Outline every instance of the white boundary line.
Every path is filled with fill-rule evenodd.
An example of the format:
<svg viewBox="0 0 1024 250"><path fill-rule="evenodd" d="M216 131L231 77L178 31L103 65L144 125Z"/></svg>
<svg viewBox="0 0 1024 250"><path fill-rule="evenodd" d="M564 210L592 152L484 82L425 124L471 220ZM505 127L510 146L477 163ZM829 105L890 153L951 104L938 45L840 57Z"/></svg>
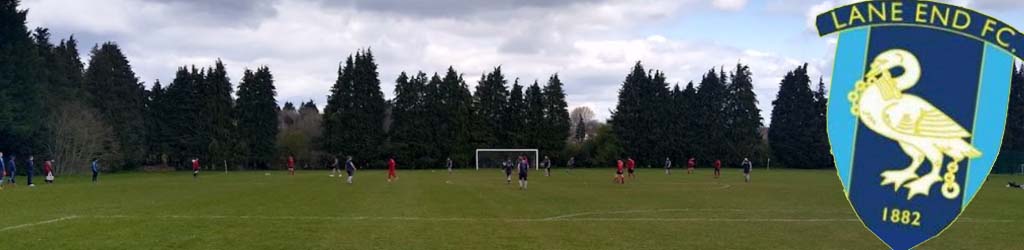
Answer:
<svg viewBox="0 0 1024 250"><path fill-rule="evenodd" d="M544 218L481 218L459 217L398 217L364 216L343 217L339 216L236 216L214 215L167 215L145 216L121 215L99 215L77 216L77 218L88 219L163 219L167 220L180 219L211 220L215 219L230 220L238 219L245 220L304 220L327 221L409 221L460 222L564 222L587 221L627 221L676 222L680 221L693 222L785 222L792 223L815 222L860 222L855 218L652 218L648 217L634 218L572 218L580 214L570 214L572 215ZM959 221L970 223L1015 223L1017 220L998 220L963 218ZM635 210L633 211L619 211L618 214L643 211Z"/></svg>
<svg viewBox="0 0 1024 250"><path fill-rule="evenodd" d="M0 233L1 232L23 228L41 225L60 222L62 221L80 218L79 216L75 215L70 215L72 216L67 216L54 219L24 224L7 227L0 229Z"/></svg>
<svg viewBox="0 0 1024 250"><path fill-rule="evenodd" d="M519 222L523 223L530 222L763 222L796 223L845 222L860 222L854 218L642 218L574 218L580 216L606 214L620 214L654 212L687 211L731 211L727 209L661 209L659 210L637 210L602 212L579 213L545 218L477 218L442 217L389 217L367 216L348 217L328 216L236 216L214 215L159 215L149 216L127 215L72 215L54 219L0 228L0 232L8 231L76 219L131 219L150 220L159 219L166 220L183 219L206 220L296 220L333 221L418 221L441 222ZM1017 220L961 218L959 221L963 223L1017 223Z"/></svg>

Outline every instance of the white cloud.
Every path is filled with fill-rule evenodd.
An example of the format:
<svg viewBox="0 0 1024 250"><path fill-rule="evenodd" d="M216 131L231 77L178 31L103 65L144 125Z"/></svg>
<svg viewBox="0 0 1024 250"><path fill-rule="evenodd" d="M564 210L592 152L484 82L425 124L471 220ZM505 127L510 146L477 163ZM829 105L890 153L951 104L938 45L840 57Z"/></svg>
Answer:
<svg viewBox="0 0 1024 250"><path fill-rule="evenodd" d="M747 0L713 0L712 5L716 8L724 10L737 11L742 9L747 5Z"/></svg>
<svg viewBox="0 0 1024 250"><path fill-rule="evenodd" d="M383 92L392 97L395 77L402 71L442 72L450 65L463 74L472 88L482 73L500 64L510 80L517 78L524 84L559 73L565 83L570 107L590 105L601 119L608 118L616 102L618 88L633 64L641 59L648 68L664 70L674 84L696 81L710 68L724 66L727 70L739 62L751 65L761 106L767 116L781 76L805 60L779 56L773 51L757 51L661 35L659 31L637 34L629 32L652 23L674 19L686 12L719 5L695 0L603 1L574 1L541 7L526 5L517 8L495 9L480 7L466 8L465 13L453 16L440 16L381 6L368 10L346 5L325 5L316 1L263 1L255 5L266 6L224 16L202 12L207 8L189 7L186 0L170 2L142 2L138 0L97 0L103 3L76 1L37 0L24 3L30 9L29 26L48 26L57 38L73 33L83 41L82 48L87 50L92 43L113 40L121 45L140 78L148 83L160 78L165 86L170 83L178 66L189 64L207 66L220 57L227 64L232 81L238 83L243 69L268 65L275 77L280 102L314 100L322 106L336 77L338 63L360 48L372 47L377 60ZM811 61L812 73L817 76L825 61ZM730 6L744 7L746 1L733 1ZM242 21L222 22L218 19L238 19Z"/></svg>

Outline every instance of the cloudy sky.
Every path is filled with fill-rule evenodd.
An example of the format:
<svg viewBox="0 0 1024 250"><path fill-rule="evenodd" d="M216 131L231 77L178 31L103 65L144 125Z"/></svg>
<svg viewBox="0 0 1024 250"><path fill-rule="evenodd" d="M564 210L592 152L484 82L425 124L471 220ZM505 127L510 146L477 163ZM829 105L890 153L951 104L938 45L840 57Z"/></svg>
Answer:
<svg viewBox="0 0 1024 250"><path fill-rule="evenodd" d="M29 9L29 27L48 27L56 40L73 34L79 41L83 59L88 61L88 50L94 44L112 40L121 46L139 77L148 85L158 79L166 85L172 80L177 67L184 65L210 66L218 57L227 64L232 81L236 83L244 69L268 65L275 76L279 103L312 100L322 106L335 79L338 63L360 48L373 48L379 66L383 90L388 98L393 96L394 80L401 71L443 72L450 65L465 75L472 88L480 74L499 65L510 79L520 78L522 82L542 81L557 72L565 83L570 107L590 106L602 120L608 117L616 102L617 89L635 61L642 61L646 67L665 71L671 82L685 85L713 67L730 67L739 62L751 65L762 112L767 119L780 77L800 64L809 63L813 79L822 76L829 81L835 37L817 38L809 21L813 15L851 0L646 0L641 1L597 0L346 0L340 1L318 0L23 0L22 6ZM955 0L955 4L966 5L1024 28L1024 5L1017 0Z"/></svg>

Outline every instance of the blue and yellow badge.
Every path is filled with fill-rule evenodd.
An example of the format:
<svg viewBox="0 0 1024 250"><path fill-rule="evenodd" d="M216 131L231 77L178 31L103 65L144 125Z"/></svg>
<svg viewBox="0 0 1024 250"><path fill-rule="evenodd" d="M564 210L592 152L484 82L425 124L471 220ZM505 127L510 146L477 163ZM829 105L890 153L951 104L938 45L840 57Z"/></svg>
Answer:
<svg viewBox="0 0 1024 250"><path fill-rule="evenodd" d="M999 152L1005 123L1014 58L1024 56L1024 34L996 19L966 8L928 1L868 1L840 7L817 16L816 23L820 35L839 34L827 117L830 142L844 190L855 211L866 227L893 249L910 249L938 235L955 221L983 185Z"/></svg>

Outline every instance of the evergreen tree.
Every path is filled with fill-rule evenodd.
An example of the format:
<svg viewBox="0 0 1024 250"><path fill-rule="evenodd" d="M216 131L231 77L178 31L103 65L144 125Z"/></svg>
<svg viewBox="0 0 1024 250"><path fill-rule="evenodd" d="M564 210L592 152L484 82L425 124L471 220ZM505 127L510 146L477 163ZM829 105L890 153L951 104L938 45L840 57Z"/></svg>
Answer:
<svg viewBox="0 0 1024 250"><path fill-rule="evenodd" d="M672 122L676 125L674 130L669 134L676 139L674 148L676 149L671 156L679 160L689 159L691 157L697 157L697 154L699 141L697 141L701 128L699 127L702 116L697 97L697 92L693 82L689 82L684 89L674 94L673 100L676 110Z"/></svg>
<svg viewBox="0 0 1024 250"><path fill-rule="evenodd" d="M188 168L187 163L191 158L197 157L201 152L205 152L205 144L203 140L207 131L201 122L200 89L203 84L203 75L194 66L190 68L183 66L178 68L174 79L165 91L163 101L157 104L161 106L163 112L161 120L166 121L169 150L166 157L175 167Z"/></svg>
<svg viewBox="0 0 1024 250"><path fill-rule="evenodd" d="M831 153L831 148L827 132L827 105L828 101L827 92L822 78L819 78L819 82L817 88L814 92L814 116L808 130L814 141L811 145L811 152L810 156L814 158L812 167L817 168L834 168L834 160Z"/></svg>
<svg viewBox="0 0 1024 250"><path fill-rule="evenodd" d="M448 93L446 101L450 119L453 124L451 126L454 143L447 153L445 154L452 157L453 161L460 162L469 162L473 156L471 152L478 146L471 131L476 128L473 124L474 119L472 106L473 102L473 98L466 83L461 75L456 72L452 67L449 67L443 80L445 86ZM443 162L438 162L441 166Z"/></svg>
<svg viewBox="0 0 1024 250"><path fill-rule="evenodd" d="M643 108L640 100L642 97L641 88L645 81L649 80L646 72L640 62L637 62L632 71L626 78L618 94L618 104L609 121L611 130L624 149L626 154L635 155L639 153L638 145L642 145L643 141L641 138L642 128L640 123L642 119L640 116Z"/></svg>
<svg viewBox="0 0 1024 250"><path fill-rule="evenodd" d="M123 153L123 157L118 165L125 167L134 167L143 162L146 154L144 142L145 136L144 99L145 89L132 70L127 59L116 44L108 42L94 48L85 77L86 90L92 98L92 104L98 110L105 121L112 126Z"/></svg>
<svg viewBox="0 0 1024 250"><path fill-rule="evenodd" d="M724 77L712 69L703 77L696 94L696 107L698 111L695 122L698 128L695 139L697 146L695 150L697 160L701 162L700 164L710 164L716 160L721 160L724 162L729 160L727 153L728 143L721 143L728 141L727 133L728 133L727 123L725 112L726 103L729 94Z"/></svg>
<svg viewBox="0 0 1024 250"><path fill-rule="evenodd" d="M391 139L397 152L397 157L401 159L418 159L422 157L426 148L427 137L422 134L429 131L422 129L422 123L423 119L428 117L423 116L425 111L424 95L425 83L416 78L410 79L405 72L402 72L396 80L395 95L392 108L393 123L390 132ZM421 71L416 77L426 77Z"/></svg>
<svg viewBox="0 0 1024 250"><path fill-rule="evenodd" d="M167 98L166 89L164 89L158 79L147 93L145 115L146 113L146 142L148 155L146 161L153 162L158 162L166 164L169 159L171 146L170 143L174 137L170 128L170 124L175 121L171 118L170 112L172 103Z"/></svg>
<svg viewBox="0 0 1024 250"><path fill-rule="evenodd" d="M543 150L560 154L565 147L570 131L571 124L569 115L568 106L565 99L566 95L557 73L549 78L548 82L543 89L545 120L544 125L548 126L541 132L544 132L544 143L541 144Z"/></svg>
<svg viewBox="0 0 1024 250"><path fill-rule="evenodd" d="M811 126L817 126L814 121L818 118L820 111L816 106L816 102L813 91L809 88L810 80L807 74L807 65L805 64L786 74L781 82L779 91L773 104L772 117L769 133L769 142L775 157L782 166L797 168L816 168L825 163L815 162L820 156L816 156L814 148L817 139L815 137L816 133Z"/></svg>
<svg viewBox="0 0 1024 250"><path fill-rule="evenodd" d="M507 145L513 139L506 137L505 126L501 123L507 120L503 117L503 113L507 107L508 95L507 82L499 66L492 71L482 76L478 83L474 96L474 104L476 113L478 118L483 120L482 134L483 138L479 138L485 142L485 147L502 147Z"/></svg>
<svg viewBox="0 0 1024 250"><path fill-rule="evenodd" d="M730 149L727 156L729 160L739 164L740 159L752 157L757 146L761 144L762 140L759 130L763 125L760 110L757 106L758 101L753 90L752 75L748 65L737 64L731 78L732 82L728 87L729 97L727 110L728 112L729 124L727 133Z"/></svg>
<svg viewBox="0 0 1024 250"><path fill-rule="evenodd" d="M233 90L224 65L222 61L218 59L213 67L208 69L203 88L203 93L201 97L203 98L201 113L206 125L209 137L206 141L208 150L205 159L211 162L220 162L231 159L234 155L233 151L237 143L234 136L235 126L233 118L234 106L234 101L232 95Z"/></svg>
<svg viewBox="0 0 1024 250"><path fill-rule="evenodd" d="M536 81L526 89L525 96L526 110L524 119L526 131L522 133L525 142L527 146L542 147L545 141L545 130L547 127L545 113L545 106L543 93L539 83Z"/></svg>
<svg viewBox="0 0 1024 250"><path fill-rule="evenodd" d="M526 125L527 117L527 105L523 90L523 86L520 85L517 78L511 88L507 107L504 113L505 138L509 138L509 141L505 142L507 146L515 148L531 148L526 139L528 137L527 133L529 130ZM532 145L532 147L537 147L537 145Z"/></svg>
<svg viewBox="0 0 1024 250"><path fill-rule="evenodd" d="M238 98L235 112L238 126L237 132L238 138L241 142L243 150L242 154L245 158L246 165L252 168L268 169L274 156L276 136L278 132L276 94L273 77L268 67L259 67L256 72L247 69L244 73L241 82L238 87Z"/></svg>
<svg viewBox="0 0 1024 250"><path fill-rule="evenodd" d="M326 149L329 153L351 155L363 161L368 161L382 158L380 146L385 138L384 120L387 106L380 88L380 84L376 65L371 51L357 52L354 57L347 60L345 66L340 70L338 79L332 89L332 93L328 98L328 104L325 109L324 132L324 137Z"/></svg>
<svg viewBox="0 0 1024 250"><path fill-rule="evenodd" d="M51 84L54 93L54 97L58 99L68 100L85 94L83 90L83 82L84 66L79 55L77 43L73 35L66 40L61 40L58 46L54 50L54 62L52 68L52 74L58 77Z"/></svg>
<svg viewBox="0 0 1024 250"><path fill-rule="evenodd" d="M1009 106L1002 146L1002 151L1009 154L1020 154L1024 149L1024 69L1018 68L1015 63L1012 75L1009 102Z"/></svg>
<svg viewBox="0 0 1024 250"><path fill-rule="evenodd" d="M27 10L18 10L19 1L4 0L0 2L0 104L0 149L5 149L8 154L26 153L41 148L40 141L34 136L39 134L43 124L42 110L44 106L43 91L47 85L45 73L45 59L39 56L37 48L30 37L26 23Z"/></svg>

